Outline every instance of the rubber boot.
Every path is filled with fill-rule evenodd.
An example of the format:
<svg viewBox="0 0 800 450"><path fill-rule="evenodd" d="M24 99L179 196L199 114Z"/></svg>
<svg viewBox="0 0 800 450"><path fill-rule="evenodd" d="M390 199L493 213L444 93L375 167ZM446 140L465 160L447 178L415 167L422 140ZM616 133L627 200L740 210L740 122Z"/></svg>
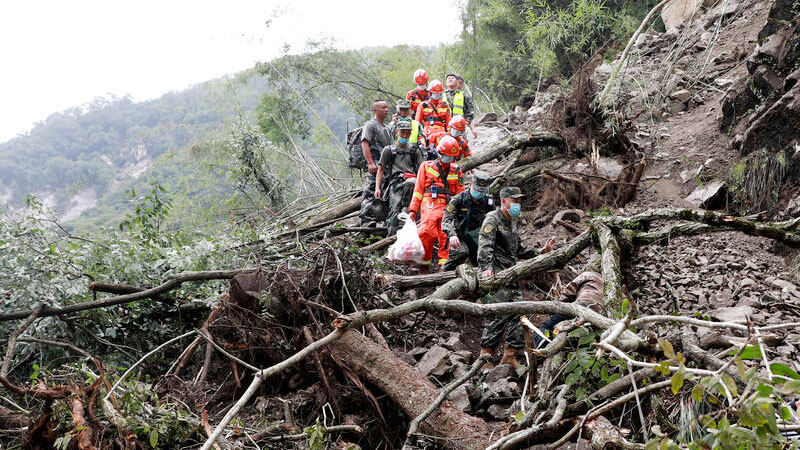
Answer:
<svg viewBox="0 0 800 450"><path fill-rule="evenodd" d="M479 357L484 355L488 355L490 356L490 360L485 363L482 367L481 369L484 370L494 368L494 364L491 362L491 358L494 354L495 349L493 348L488 348L482 347L480 353Z"/></svg>
<svg viewBox="0 0 800 450"><path fill-rule="evenodd" d="M499 364L508 364L512 366L515 370L522 366L518 361L517 357L519 350L506 345L504 348L504 353L501 359Z"/></svg>

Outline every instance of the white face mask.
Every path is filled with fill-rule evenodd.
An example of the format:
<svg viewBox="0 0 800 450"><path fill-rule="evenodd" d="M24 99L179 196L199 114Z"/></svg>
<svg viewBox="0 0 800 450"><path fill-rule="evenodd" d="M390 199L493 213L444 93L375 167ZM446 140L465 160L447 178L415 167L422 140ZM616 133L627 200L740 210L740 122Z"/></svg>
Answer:
<svg viewBox="0 0 800 450"><path fill-rule="evenodd" d="M432 99L437 100L441 100L442 96L442 94L440 93L432 93L431 96Z"/></svg>
<svg viewBox="0 0 800 450"><path fill-rule="evenodd" d="M462 132L453 128L451 128L450 131L450 135L454 137L458 137L462 135Z"/></svg>

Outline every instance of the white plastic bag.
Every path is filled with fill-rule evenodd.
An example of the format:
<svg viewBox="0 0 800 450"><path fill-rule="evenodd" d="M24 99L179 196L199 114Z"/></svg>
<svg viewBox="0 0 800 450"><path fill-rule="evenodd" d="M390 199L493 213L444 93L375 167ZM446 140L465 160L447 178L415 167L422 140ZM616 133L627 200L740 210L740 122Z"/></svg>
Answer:
<svg viewBox="0 0 800 450"><path fill-rule="evenodd" d="M406 220L403 226L397 233L397 241L389 248L387 257L390 261L399 263L408 262L421 262L424 256L424 248L418 234L416 225L407 214L401 213L398 217L399 220Z"/></svg>

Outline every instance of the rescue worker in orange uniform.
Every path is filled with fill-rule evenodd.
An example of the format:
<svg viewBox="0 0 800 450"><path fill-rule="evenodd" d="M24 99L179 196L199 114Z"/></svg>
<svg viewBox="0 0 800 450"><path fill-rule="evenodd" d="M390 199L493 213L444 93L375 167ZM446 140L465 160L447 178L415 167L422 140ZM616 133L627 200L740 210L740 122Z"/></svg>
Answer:
<svg viewBox="0 0 800 450"><path fill-rule="evenodd" d="M434 241L439 241L438 260L438 265L442 266L447 262L449 254L448 239L442 228L442 219L444 211L451 197L464 190L464 176L462 171L454 162L455 158L460 152L457 141L452 136L443 136L437 146L438 159L424 162L420 167L418 171L411 202L408 209L412 221L419 215L418 234L425 250L420 273L428 273L432 262Z"/></svg>
<svg viewBox="0 0 800 450"><path fill-rule="evenodd" d="M462 116L456 114L449 122L449 135L455 138L459 145L459 149L460 153L456 160L471 156L471 151L467 141L464 137L467 125L466 119Z"/></svg>
<svg viewBox="0 0 800 450"><path fill-rule="evenodd" d="M444 96L444 88L440 80L433 80L429 85L430 98L421 103L417 108L415 120L421 123L424 127L430 149L429 154L429 159L434 159L430 157L434 148L438 148L438 143L439 139L447 134L448 126L452 116L450 107Z"/></svg>
<svg viewBox="0 0 800 450"><path fill-rule="evenodd" d="M415 114L419 105L430 97L427 85L429 79L426 71L422 69L417 69L414 74L413 77L416 87L407 93L406 99L410 101L412 114Z"/></svg>

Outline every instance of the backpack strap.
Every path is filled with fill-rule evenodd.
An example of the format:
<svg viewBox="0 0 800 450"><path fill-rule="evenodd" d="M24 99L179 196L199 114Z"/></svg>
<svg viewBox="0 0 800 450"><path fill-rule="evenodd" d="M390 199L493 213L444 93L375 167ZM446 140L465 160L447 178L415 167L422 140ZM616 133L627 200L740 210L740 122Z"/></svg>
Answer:
<svg viewBox="0 0 800 450"><path fill-rule="evenodd" d="M447 201L449 202L449 198L451 194L449 189L449 185L447 179L449 174L450 166L446 172L443 170L439 160L436 160L437 167L439 170L439 175L442 180L444 188Z"/></svg>

